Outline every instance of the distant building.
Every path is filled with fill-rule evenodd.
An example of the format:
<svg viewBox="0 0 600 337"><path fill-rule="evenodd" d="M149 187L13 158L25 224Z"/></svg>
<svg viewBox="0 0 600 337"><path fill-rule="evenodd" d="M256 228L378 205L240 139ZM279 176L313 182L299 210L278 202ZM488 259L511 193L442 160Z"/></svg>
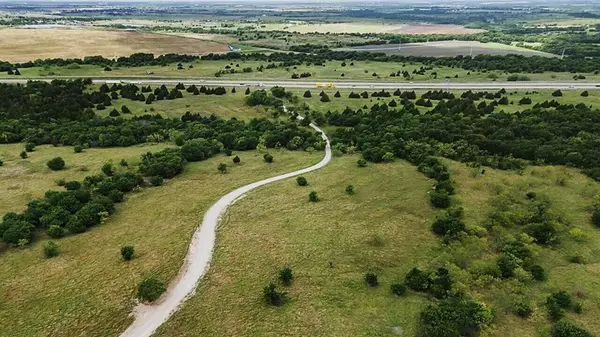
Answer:
<svg viewBox="0 0 600 337"><path fill-rule="evenodd" d="M155 74L152 72L154 71L149 70L146 70L146 74L149 75Z"/></svg>
<svg viewBox="0 0 600 337"><path fill-rule="evenodd" d="M241 52L241 48L238 45L228 44L229 51L232 52Z"/></svg>

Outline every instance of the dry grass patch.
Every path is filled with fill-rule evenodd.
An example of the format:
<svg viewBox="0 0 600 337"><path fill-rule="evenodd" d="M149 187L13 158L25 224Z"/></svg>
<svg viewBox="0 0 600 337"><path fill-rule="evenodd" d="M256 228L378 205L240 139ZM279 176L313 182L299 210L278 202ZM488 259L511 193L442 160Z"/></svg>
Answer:
<svg viewBox="0 0 600 337"><path fill-rule="evenodd" d="M226 44L177 36L129 31L123 31L88 29L67 29L61 28L39 29L29 29L7 28L0 30L0 59L12 62L25 62L37 59L56 58L81 58L92 55L100 55L110 58L122 56L128 56L134 53L145 52L157 55L169 53L198 54L213 52L225 52L229 50Z"/></svg>

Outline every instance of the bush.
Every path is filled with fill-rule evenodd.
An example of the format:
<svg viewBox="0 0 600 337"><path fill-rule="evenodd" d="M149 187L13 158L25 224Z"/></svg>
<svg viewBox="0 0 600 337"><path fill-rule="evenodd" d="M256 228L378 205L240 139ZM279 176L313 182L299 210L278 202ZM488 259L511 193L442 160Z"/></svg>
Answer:
<svg viewBox="0 0 600 337"><path fill-rule="evenodd" d="M74 148L74 152L77 153L81 153L83 151L83 147L80 145L75 145Z"/></svg>
<svg viewBox="0 0 600 337"><path fill-rule="evenodd" d="M165 178L171 178L182 172L184 167L185 159L183 158L179 149L167 149L154 153L149 153L142 155L142 160L139 169L145 176L161 176Z"/></svg>
<svg viewBox="0 0 600 337"><path fill-rule="evenodd" d="M595 227L600 228L600 210L595 210L592 215L592 223Z"/></svg>
<svg viewBox="0 0 600 337"><path fill-rule="evenodd" d="M448 208L450 205L451 201L450 197L446 191L445 190L442 190L438 191L432 191L429 193L430 201L433 206L437 208Z"/></svg>
<svg viewBox="0 0 600 337"><path fill-rule="evenodd" d="M2 224L2 228L4 232L2 234L2 240L9 244L17 245L20 241L25 240L29 243L33 239L35 227L31 224L27 222L16 219L11 221L7 221L6 216L11 213L7 213L4 217Z"/></svg>
<svg viewBox="0 0 600 337"><path fill-rule="evenodd" d="M43 251L44 255L46 258L50 258L58 256L59 253L58 246L54 241L48 241L44 243L43 247Z"/></svg>
<svg viewBox="0 0 600 337"><path fill-rule="evenodd" d="M552 96L557 97L561 97L563 95L560 89L555 91L552 94Z"/></svg>
<svg viewBox="0 0 600 337"><path fill-rule="evenodd" d="M64 169L65 165L65 161L60 157L56 157L47 162L47 167L54 171L56 171Z"/></svg>
<svg viewBox="0 0 600 337"><path fill-rule="evenodd" d="M539 281L545 281L547 277L544 268L539 265L534 265L530 267L530 270L529 270L532 275L533 279Z"/></svg>
<svg viewBox="0 0 600 337"><path fill-rule="evenodd" d="M346 194L351 195L355 194L354 186L350 184L351 185L347 185L345 189Z"/></svg>
<svg viewBox="0 0 600 337"><path fill-rule="evenodd" d="M140 283L138 287L137 296L140 300L150 302L157 300L166 289L166 288L163 282L153 277L147 277Z"/></svg>
<svg viewBox="0 0 600 337"><path fill-rule="evenodd" d="M357 162L357 166L360 167L365 167L367 166L367 162L363 159L359 159Z"/></svg>
<svg viewBox="0 0 600 337"><path fill-rule="evenodd" d="M296 181L298 186L307 186L308 184L307 179L305 177L299 176L301 177L297 177Z"/></svg>
<svg viewBox="0 0 600 337"><path fill-rule="evenodd" d="M398 283L394 283L396 284L392 284L390 288L392 293L393 294L399 296L405 295L407 288L404 284Z"/></svg>
<svg viewBox="0 0 600 337"><path fill-rule="evenodd" d="M20 156L23 160L24 159L28 158L28 155L26 151L22 151L20 154Z"/></svg>
<svg viewBox="0 0 600 337"><path fill-rule="evenodd" d="M121 255L124 260L128 261L132 259L134 254L134 247L132 246L122 246L120 252L121 250Z"/></svg>
<svg viewBox="0 0 600 337"><path fill-rule="evenodd" d="M291 285L293 278L293 273L291 269L292 268L286 267L279 271L279 279L285 287Z"/></svg>
<svg viewBox="0 0 600 337"><path fill-rule="evenodd" d="M226 156L231 156L232 154L232 150L230 149L225 149L224 152Z"/></svg>
<svg viewBox="0 0 600 337"><path fill-rule="evenodd" d="M588 97L589 95L588 91L583 91L580 95L583 97Z"/></svg>
<svg viewBox="0 0 600 337"><path fill-rule="evenodd" d="M65 234L65 230L61 227L57 225L51 225L48 229L47 231L48 235L52 238L60 238L64 236Z"/></svg>
<svg viewBox="0 0 600 337"><path fill-rule="evenodd" d="M109 113L109 116L112 117L119 117L120 115L120 114L117 110L113 108Z"/></svg>
<svg viewBox="0 0 600 337"><path fill-rule="evenodd" d="M280 306L284 304L286 299L286 293L277 291L276 286L275 284L271 282L266 286L263 289L263 297L267 304L274 306Z"/></svg>
<svg viewBox="0 0 600 337"><path fill-rule="evenodd" d="M4 165L2 164L4 164L2 160L0 160L0 167Z"/></svg>
<svg viewBox="0 0 600 337"><path fill-rule="evenodd" d="M151 176L149 179L149 183L153 186L160 186L163 184L164 180L162 176Z"/></svg>
<svg viewBox="0 0 600 337"><path fill-rule="evenodd" d="M35 143L31 142L27 142L25 146L25 151L28 152L33 152L35 149Z"/></svg>
<svg viewBox="0 0 600 337"><path fill-rule="evenodd" d="M306 90L303 95L304 98L308 98L312 97L312 95L310 91L311 90Z"/></svg>
<svg viewBox="0 0 600 337"><path fill-rule="evenodd" d="M593 337L593 334L584 329L564 320L561 320L555 324L552 328L551 333L551 337Z"/></svg>
<svg viewBox="0 0 600 337"><path fill-rule="evenodd" d="M241 160L239 157L240 156L235 156L232 160L234 164L238 164L242 161Z"/></svg>
<svg viewBox="0 0 600 337"><path fill-rule="evenodd" d="M430 274L419 269L415 267L406 275L405 280L405 284L410 288L416 291L424 292L428 290L430 286Z"/></svg>
<svg viewBox="0 0 600 337"><path fill-rule="evenodd" d="M319 199L316 191L313 191L309 193L309 199L311 202L315 202L319 201Z"/></svg>
<svg viewBox="0 0 600 337"><path fill-rule="evenodd" d="M515 313L517 316L525 318L530 317L533 312L533 310L529 304L522 302L520 302L515 305Z"/></svg>
<svg viewBox="0 0 600 337"><path fill-rule="evenodd" d="M68 181L70 182L66 182L64 186L66 189L72 191L80 189L82 185L81 184L80 182L76 181Z"/></svg>
<svg viewBox="0 0 600 337"><path fill-rule="evenodd" d="M264 161L268 163L272 163L273 161L273 156L269 154L265 154L263 157Z"/></svg>
<svg viewBox="0 0 600 337"><path fill-rule="evenodd" d="M433 337L466 336L477 336L480 330L493 322L493 313L489 308L480 303L468 300L464 298L456 297L433 304L429 304L420 314L420 318L419 323L422 336Z"/></svg>
<svg viewBox="0 0 600 337"><path fill-rule="evenodd" d="M373 287L374 287L378 286L378 282L377 275L373 273L370 272L365 274L364 279L368 286Z"/></svg>

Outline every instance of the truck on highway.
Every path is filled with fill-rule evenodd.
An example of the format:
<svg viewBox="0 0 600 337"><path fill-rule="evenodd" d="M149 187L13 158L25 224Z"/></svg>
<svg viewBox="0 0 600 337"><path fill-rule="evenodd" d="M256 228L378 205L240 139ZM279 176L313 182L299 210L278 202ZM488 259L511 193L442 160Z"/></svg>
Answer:
<svg viewBox="0 0 600 337"><path fill-rule="evenodd" d="M316 83L316 87L319 88L335 88L335 84L333 83Z"/></svg>

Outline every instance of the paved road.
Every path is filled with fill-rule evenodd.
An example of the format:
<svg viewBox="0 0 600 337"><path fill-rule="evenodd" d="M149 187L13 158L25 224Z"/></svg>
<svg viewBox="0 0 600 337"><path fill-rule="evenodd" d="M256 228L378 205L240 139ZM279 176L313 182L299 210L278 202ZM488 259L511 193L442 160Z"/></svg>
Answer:
<svg viewBox="0 0 600 337"><path fill-rule="evenodd" d="M220 199L208 210L204 216L202 224L195 232L188 250L187 255L178 275L171 283L166 293L159 299L158 303L151 305L139 304L135 310L135 320L120 337L149 337L174 313L185 300L192 296L198 283L208 270L215 241L215 231L218 224L227 207L244 195L257 187L319 169L328 164L332 157L329 140L321 129L311 124L312 128L319 132L326 143L325 156L320 162L313 166L293 172L265 179L239 188L227 194Z"/></svg>
<svg viewBox="0 0 600 337"><path fill-rule="evenodd" d="M316 88L318 84L334 84L336 88L345 89L435 89L458 90L498 90L503 88L509 90L554 90L558 89L565 90L600 90L600 82L563 81L557 82L536 82L532 81L520 82L446 82L442 80L435 82L407 82L343 81L327 82L327 80L317 81L266 80L262 81L252 80L230 80L191 78L92 78L95 83L133 83L143 85L174 85L178 83L212 86L243 87L247 86L254 87L267 87L280 86L290 88ZM28 79L13 79L2 78L0 83L26 83ZM48 81L53 80L48 78L40 78L39 80Z"/></svg>

